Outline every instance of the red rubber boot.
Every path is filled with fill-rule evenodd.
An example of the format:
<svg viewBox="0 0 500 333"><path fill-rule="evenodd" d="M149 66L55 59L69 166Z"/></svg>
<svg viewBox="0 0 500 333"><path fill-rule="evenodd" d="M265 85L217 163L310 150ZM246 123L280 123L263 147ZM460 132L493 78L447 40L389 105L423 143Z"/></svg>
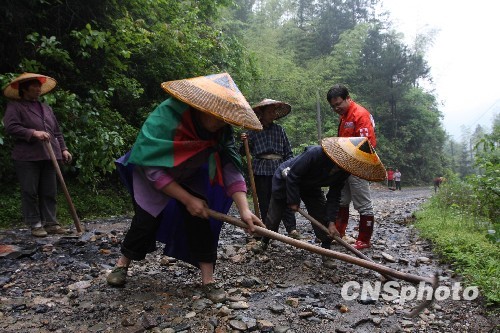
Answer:
<svg viewBox="0 0 500 333"><path fill-rule="evenodd" d="M360 224L358 237L356 242L353 247L359 250L371 247L370 241L373 233L374 225L374 216L360 215Z"/></svg>
<svg viewBox="0 0 500 333"><path fill-rule="evenodd" d="M335 227L342 237L345 235L346 229L348 225L349 215L349 207L340 207L338 213L337 218L335 222Z"/></svg>

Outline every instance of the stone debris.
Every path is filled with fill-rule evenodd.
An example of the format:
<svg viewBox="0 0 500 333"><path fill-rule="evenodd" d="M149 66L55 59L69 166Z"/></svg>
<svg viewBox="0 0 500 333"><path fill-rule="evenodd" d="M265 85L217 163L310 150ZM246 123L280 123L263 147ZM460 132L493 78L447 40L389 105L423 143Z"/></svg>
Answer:
<svg viewBox="0 0 500 333"><path fill-rule="evenodd" d="M120 245L131 219L126 217L114 217L109 219L84 221L86 231L81 235L50 236L42 239L32 238L27 229L0 230L0 333L35 332L88 332L95 333L124 332L185 333L198 332L221 333L257 332L294 333L337 332L489 332L499 323L479 302L464 302L442 301L434 303L413 320L405 319L403 315L417 303L410 301L401 306L399 299L388 301L374 295L346 300L340 292L346 283L384 283L370 270L336 260L336 269L324 269L320 256L274 241L263 254L254 254L249 245L254 241L238 228L226 224L222 230L215 277L227 296L214 302L207 298L200 284L200 275L197 268L162 254L161 245L142 262L133 262L129 270L127 284L122 288L108 287L105 279L120 254ZM405 190L397 193L374 187L372 193L377 222L371 248L362 251L369 257L392 268L419 275L429 276L435 271L442 271L441 282L449 285L460 280L460 276L434 258L430 244L420 238L411 226L412 213L433 193L431 189ZM298 229L304 237L302 241L317 245L310 223L297 214ZM351 216L346 239L353 243L359 218L351 206ZM337 243L333 250L350 254ZM349 292L362 292L352 288ZM237 216L232 208L230 215ZM287 234L281 226L280 233Z"/></svg>

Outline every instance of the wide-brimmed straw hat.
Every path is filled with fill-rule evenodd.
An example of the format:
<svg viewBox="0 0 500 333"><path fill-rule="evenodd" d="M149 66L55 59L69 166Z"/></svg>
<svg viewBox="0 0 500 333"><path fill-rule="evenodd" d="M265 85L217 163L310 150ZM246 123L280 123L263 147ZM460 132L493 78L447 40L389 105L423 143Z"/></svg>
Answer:
<svg viewBox="0 0 500 333"><path fill-rule="evenodd" d="M275 114L274 120L281 118L287 115L291 110L291 105L288 104L284 102L278 101L271 99L265 99L253 106L253 110L256 112L268 106L272 106L272 108L266 108L266 112L271 112L272 110Z"/></svg>
<svg viewBox="0 0 500 333"><path fill-rule="evenodd" d="M34 73L23 73L10 82L3 90L4 95L8 98L13 99L20 99L19 92L19 84L26 81L34 80L38 80L41 84L41 96L49 92L54 89L57 83L56 80L48 76L43 75Z"/></svg>
<svg viewBox="0 0 500 333"><path fill-rule="evenodd" d="M210 114L226 122L253 130L263 130L262 125L247 101L238 88L231 77L228 73L221 73L212 75L179 80L164 82L160 85L167 93L187 104L199 110Z"/></svg>
<svg viewBox="0 0 500 333"><path fill-rule="evenodd" d="M330 137L322 140L322 147L326 154L341 168L358 177L371 181L383 181L386 177L386 171L381 161L369 141L366 137Z"/></svg>

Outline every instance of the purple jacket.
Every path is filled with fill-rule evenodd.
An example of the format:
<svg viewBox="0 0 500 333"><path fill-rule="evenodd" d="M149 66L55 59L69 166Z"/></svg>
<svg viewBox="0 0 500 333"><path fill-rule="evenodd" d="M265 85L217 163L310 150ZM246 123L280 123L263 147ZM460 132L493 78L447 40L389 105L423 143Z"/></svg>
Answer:
<svg viewBox="0 0 500 333"><path fill-rule="evenodd" d="M7 105L5 114L3 120L6 132L14 137L14 145L12 153L12 160L27 161L49 160L50 156L46 150L43 142L32 137L35 130L48 132L51 136L51 142L54 153L57 159L62 159L62 151L67 150L63 136L56 118L51 108L46 104L38 101L12 100Z"/></svg>

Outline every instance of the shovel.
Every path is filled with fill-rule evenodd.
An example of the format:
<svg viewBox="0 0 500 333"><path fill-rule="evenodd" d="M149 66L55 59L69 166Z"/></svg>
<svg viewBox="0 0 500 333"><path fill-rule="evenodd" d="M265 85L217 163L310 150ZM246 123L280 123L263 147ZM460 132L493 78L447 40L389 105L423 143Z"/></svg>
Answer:
<svg viewBox="0 0 500 333"><path fill-rule="evenodd" d="M251 160L252 160L249 148L248 139L248 138L245 133L245 136L243 140L243 141L245 149L246 158L248 171L248 176L250 181L252 193L253 202L254 206L254 212L256 216L260 219L265 218L265 216L261 217L258 199L254 177L252 165Z"/></svg>
<svg viewBox="0 0 500 333"><path fill-rule="evenodd" d="M384 275L388 275L399 279L413 283L425 282L431 284L433 289L433 295L432 299L424 301L413 310L405 315L406 317L413 318L432 303L434 296L434 292L438 285L438 279L437 275L430 277L425 277L398 271L380 264L367 260L358 258L345 254L316 246L280 234L259 226L254 226L256 233L265 237L283 242L298 248L306 250L310 252L326 256L366 268L376 271ZM208 209L209 216L217 220L229 223L244 229L248 229L248 225L244 222L234 217Z"/></svg>
<svg viewBox="0 0 500 333"><path fill-rule="evenodd" d="M334 240L340 244L345 248L356 255L357 257L373 262L373 260L368 257L358 250L346 242L340 237L336 235L333 235ZM326 233L329 234L329 232L327 228L321 223L315 219L303 210L299 207L297 211L317 227L319 228ZM386 280L393 280L392 278L386 275L382 274Z"/></svg>
<svg viewBox="0 0 500 333"><path fill-rule="evenodd" d="M51 159L55 169L62 188L69 206L71 215L74 221L74 224L78 233L82 233L83 231L77 213L70 196L63 177L57 160L52 147L50 141L44 141L46 147Z"/></svg>

